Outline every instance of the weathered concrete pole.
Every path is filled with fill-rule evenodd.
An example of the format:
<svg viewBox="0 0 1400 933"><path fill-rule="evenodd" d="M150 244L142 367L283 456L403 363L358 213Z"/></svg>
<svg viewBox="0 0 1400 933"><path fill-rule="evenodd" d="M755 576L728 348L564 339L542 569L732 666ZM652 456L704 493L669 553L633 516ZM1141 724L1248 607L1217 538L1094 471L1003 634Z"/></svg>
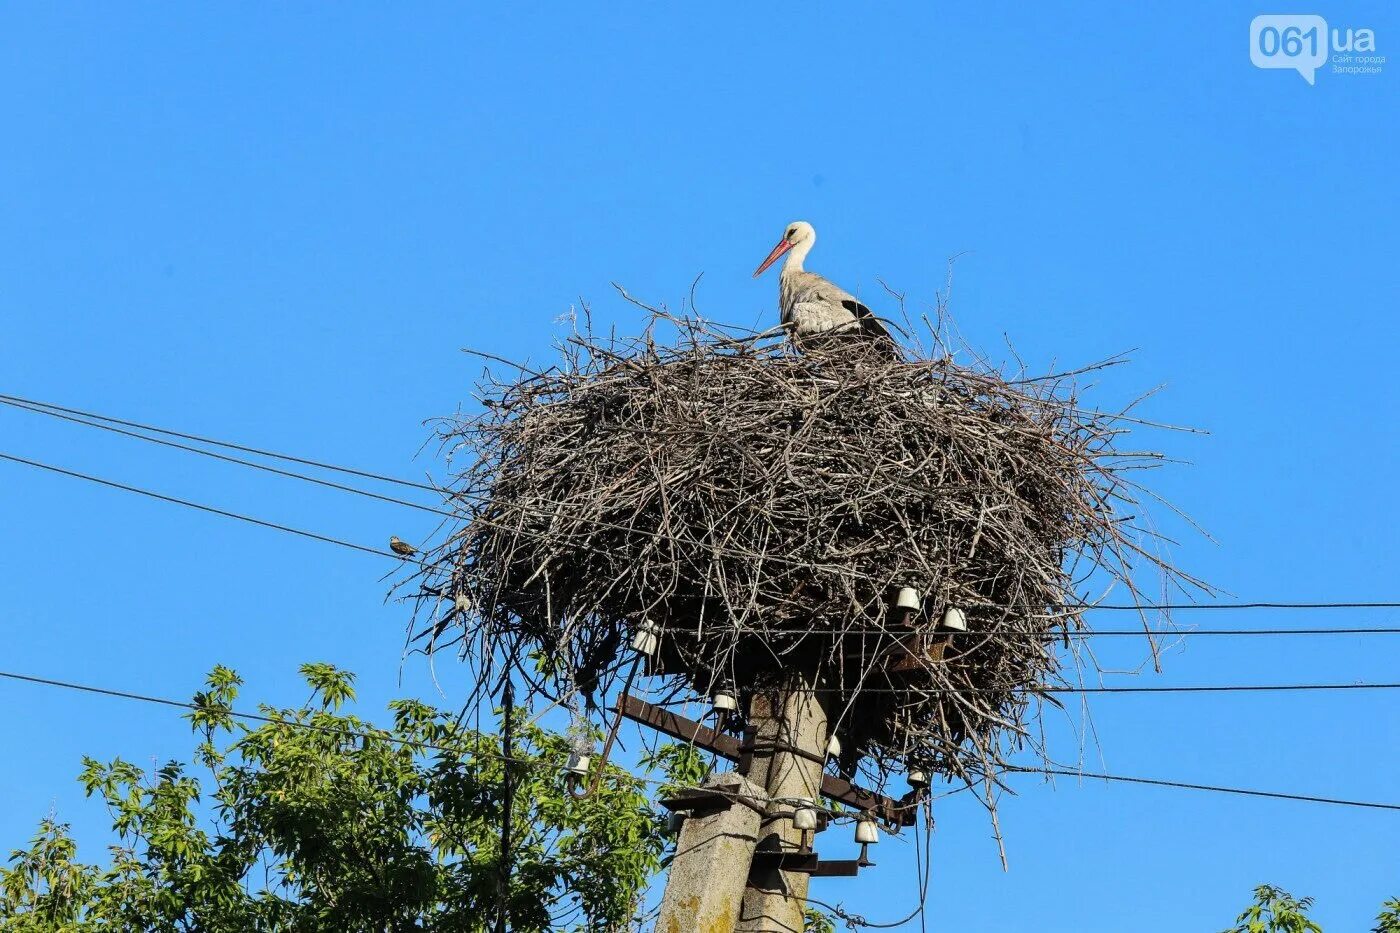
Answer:
<svg viewBox="0 0 1400 933"><path fill-rule="evenodd" d="M790 816L793 806L777 798L808 798L821 807L821 783L828 733L827 715L814 684L795 680L785 688L754 694L749 720L756 730L754 758L749 778L764 788L770 800L769 813L763 820L757 851L798 848L803 833L792 827ZM755 867L750 876L736 933L801 933L810 877L807 873Z"/></svg>
<svg viewBox="0 0 1400 933"><path fill-rule="evenodd" d="M696 810L682 825L655 928L656 933L730 933L736 929L750 864L760 828L763 793L761 787L736 774L727 773L713 776L700 790L719 792L734 803ZM735 801L735 797L748 801L750 805Z"/></svg>

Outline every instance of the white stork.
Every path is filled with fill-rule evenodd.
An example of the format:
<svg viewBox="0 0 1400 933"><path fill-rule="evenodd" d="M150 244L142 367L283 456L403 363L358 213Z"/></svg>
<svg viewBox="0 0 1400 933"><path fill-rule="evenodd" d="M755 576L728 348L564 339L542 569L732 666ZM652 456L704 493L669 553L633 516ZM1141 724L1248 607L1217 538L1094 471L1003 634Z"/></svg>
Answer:
<svg viewBox="0 0 1400 933"><path fill-rule="evenodd" d="M788 225L782 238L754 273L755 279L780 257L787 253L780 275L779 301L782 326L788 328L794 342L800 346L819 335L864 338L874 343L883 356L898 358L898 349L887 330L868 308L852 295L821 276L803 269L803 262L817 239L813 226L803 220Z"/></svg>

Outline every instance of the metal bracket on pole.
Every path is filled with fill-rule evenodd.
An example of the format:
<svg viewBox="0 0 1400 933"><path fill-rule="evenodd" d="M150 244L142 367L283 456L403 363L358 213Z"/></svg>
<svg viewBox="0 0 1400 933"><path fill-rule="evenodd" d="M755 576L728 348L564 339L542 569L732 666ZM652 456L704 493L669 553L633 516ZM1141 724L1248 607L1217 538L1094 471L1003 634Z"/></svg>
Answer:
<svg viewBox="0 0 1400 933"><path fill-rule="evenodd" d="M754 749L752 740L745 743L687 718L624 693L618 700L617 709L622 716L651 727L662 733L712 752L731 761L738 762L742 773L746 754L751 757ZM872 813L890 827L914 826L917 820L917 798L898 800L859 787L841 777L822 775L821 794L829 799Z"/></svg>
<svg viewBox="0 0 1400 933"><path fill-rule="evenodd" d="M727 809L735 804L747 807L762 816L767 813L766 808L756 801L740 795L701 788L683 788L676 796L660 799L658 803L672 812L683 813L693 816L703 816Z"/></svg>
<svg viewBox="0 0 1400 933"><path fill-rule="evenodd" d="M752 866L761 869L776 869L813 875L818 874L821 862L816 852L809 850L759 850L754 852Z"/></svg>

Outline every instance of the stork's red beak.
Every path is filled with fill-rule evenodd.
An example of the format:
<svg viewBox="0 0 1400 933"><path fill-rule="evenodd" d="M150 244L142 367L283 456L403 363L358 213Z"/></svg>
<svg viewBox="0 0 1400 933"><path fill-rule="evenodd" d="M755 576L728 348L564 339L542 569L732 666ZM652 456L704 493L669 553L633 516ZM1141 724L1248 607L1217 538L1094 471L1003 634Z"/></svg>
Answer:
<svg viewBox="0 0 1400 933"><path fill-rule="evenodd" d="M791 249L793 244L784 238L775 246L768 256L753 274L753 278L760 275L780 257L790 249Z"/></svg>

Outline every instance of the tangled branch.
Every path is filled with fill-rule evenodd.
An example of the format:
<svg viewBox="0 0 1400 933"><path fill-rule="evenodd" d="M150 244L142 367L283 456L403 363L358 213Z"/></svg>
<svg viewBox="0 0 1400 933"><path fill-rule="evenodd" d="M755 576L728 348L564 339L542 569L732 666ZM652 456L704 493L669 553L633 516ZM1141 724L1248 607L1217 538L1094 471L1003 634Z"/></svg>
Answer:
<svg viewBox="0 0 1400 933"><path fill-rule="evenodd" d="M1135 576L1144 569L1186 586L1196 584L1159 559L1156 538L1139 520L1134 469L1160 462L1159 454L1121 450L1129 419L1079 408L1074 381L1098 367L1042 378L1007 378L988 365L958 366L949 355L890 361L840 342L800 353L771 335L735 335L695 320L657 315L640 337L627 339L578 332L562 343L559 364L482 385L483 412L439 423L440 437L460 467L449 496L460 518L414 576L422 635L434 651L455 645L488 686L513 669L558 703L593 698L613 688L632 636L643 626L654 628L662 645L648 674L673 695L760 688L796 672L817 678L844 749L837 766L878 783L912 765L973 784L994 781L1008 753L1036 744L1029 726L1038 686L1063 682L1078 661L1065 635L1086 629L1084 588L1117 581L1136 597ZM898 612L892 597L903 586L919 593L920 609ZM950 607L966 615L965 634L939 625Z"/></svg>

